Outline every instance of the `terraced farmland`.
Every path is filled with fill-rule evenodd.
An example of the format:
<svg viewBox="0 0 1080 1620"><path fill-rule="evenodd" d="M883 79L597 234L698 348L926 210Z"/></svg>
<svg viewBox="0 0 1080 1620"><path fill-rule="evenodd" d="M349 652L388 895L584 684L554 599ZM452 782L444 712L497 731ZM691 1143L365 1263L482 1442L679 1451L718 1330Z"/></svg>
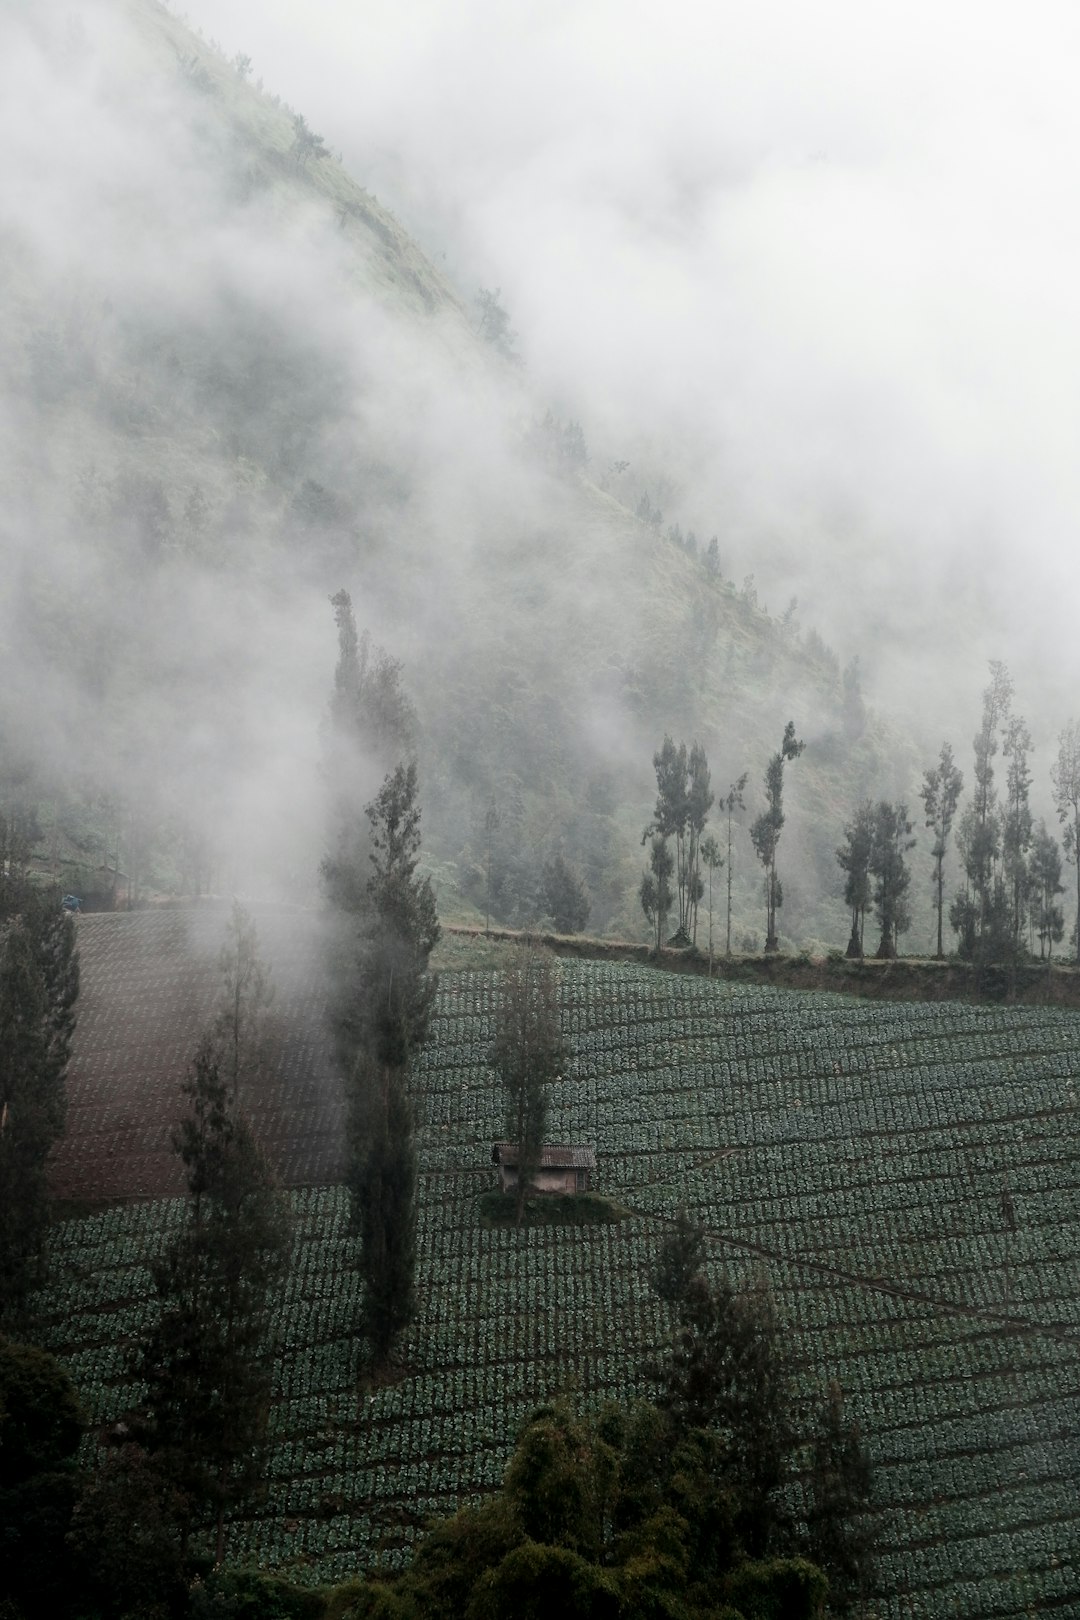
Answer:
<svg viewBox="0 0 1080 1620"><path fill-rule="evenodd" d="M807 1392L838 1376L877 1459L885 1616L1002 1616L1080 1612L1080 1184L1077 1101L1080 1084L1080 1015L1057 1010L870 1003L662 975L632 964L565 964L562 970L565 1033L574 1056L552 1099L551 1138L596 1144L600 1185L637 1212L618 1227L482 1231L475 1222L476 1195L491 1183L490 1144L500 1133L500 1101L487 1069L495 978L487 973L448 974L441 987L433 1039L420 1064L422 1317L408 1339L409 1376L357 1403L350 1325L354 1305L342 1195L332 1187L296 1193L300 1233L281 1315L270 1498L234 1530L229 1551L321 1581L400 1557L422 1521L498 1480L520 1417L547 1392L571 1384L588 1400L648 1392L641 1367L668 1329L646 1275L663 1223L683 1201L711 1232L713 1262L740 1277L767 1268ZM152 1309L145 1257L179 1207L164 1203L117 1209L61 1228L50 1332L102 1421L130 1399L120 1342Z"/></svg>

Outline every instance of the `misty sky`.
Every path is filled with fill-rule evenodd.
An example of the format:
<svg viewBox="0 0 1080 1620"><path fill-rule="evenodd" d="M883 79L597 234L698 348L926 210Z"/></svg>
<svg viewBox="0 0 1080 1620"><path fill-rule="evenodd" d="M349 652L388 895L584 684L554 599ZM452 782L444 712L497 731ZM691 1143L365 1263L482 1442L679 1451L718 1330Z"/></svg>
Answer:
<svg viewBox="0 0 1080 1620"><path fill-rule="evenodd" d="M248 51L267 86L286 97L466 287L501 286L533 380L548 399L584 421L595 465L621 454L669 473L668 516L721 536L733 573L752 568L773 611L798 593L804 617L835 636L842 656L859 649L883 686L894 671L875 629L900 617L910 658L949 627L938 605L965 578L977 644L1035 676L1056 637L1055 686L1080 673L1080 654L1069 645L1080 498L1074 427L1080 412L1080 223L1076 210L1080 107L1072 81L1080 19L1069 7L795 5L642 7L602 0L505 6L492 0L354 6L344 0L192 0L185 13L227 49Z"/></svg>

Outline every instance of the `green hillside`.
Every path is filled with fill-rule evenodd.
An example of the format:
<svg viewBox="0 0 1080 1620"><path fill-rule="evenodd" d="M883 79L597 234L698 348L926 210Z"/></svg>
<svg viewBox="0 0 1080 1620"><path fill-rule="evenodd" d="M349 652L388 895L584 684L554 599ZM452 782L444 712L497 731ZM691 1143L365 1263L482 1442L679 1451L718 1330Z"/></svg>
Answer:
<svg viewBox="0 0 1080 1620"><path fill-rule="evenodd" d="M431 1041L418 1067L421 1315L404 1343L405 1377L356 1398L355 1291L341 1190L297 1192L298 1244L278 1319L280 1335L268 1501L232 1529L228 1554L319 1582L399 1560L425 1520L497 1483L521 1417L549 1392L572 1387L587 1403L649 1390L644 1365L669 1330L647 1275L664 1224L683 1202L709 1232L711 1266L741 1280L765 1272L774 1289L803 1395L839 1378L875 1457L880 1526L881 1616L1008 1616L1074 1611L1080 1583L1080 1509L1077 1505L1080 1186L1076 1134L1080 1023L1075 1013L1044 1009L876 1003L666 976L633 964L562 964L562 1026L572 1057L552 1099L550 1139L595 1145L599 1187L634 1212L618 1226L488 1231L477 1222L477 1196L491 1184L490 1143L501 1134L501 1102L487 1067L496 976L486 970L444 976ZM138 1393L126 1379L124 1337L146 1324L153 1306L147 1256L161 1244L179 1205L128 1205L57 1229L54 1284L44 1298L49 1344L65 1358L98 1423L117 1416Z"/></svg>

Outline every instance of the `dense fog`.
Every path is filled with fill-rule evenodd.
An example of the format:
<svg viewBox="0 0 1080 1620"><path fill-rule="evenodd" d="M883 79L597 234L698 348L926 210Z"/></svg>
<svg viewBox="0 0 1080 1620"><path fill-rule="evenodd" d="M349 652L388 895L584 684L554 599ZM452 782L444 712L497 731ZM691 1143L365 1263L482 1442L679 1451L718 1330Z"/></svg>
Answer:
<svg viewBox="0 0 1080 1620"><path fill-rule="evenodd" d="M58 858L139 868L146 886L313 898L325 833L325 718L336 650L328 596L345 586L374 642L399 659L418 714L428 852L443 891L482 903L485 814L498 810L503 919L530 921L542 862L562 850L587 879L596 927L639 932L640 833L653 799L651 756L665 734L704 741L718 794L749 769L747 822L760 808L762 771L790 716L809 748L792 775L784 859L789 937L839 939L845 926L833 850L857 801L896 794L916 813L918 780L947 734L966 768L989 657L1007 661L1035 740L1035 807L1050 816L1048 769L1072 705L1072 522L1080 500L1067 426L1075 414L1075 231L1066 207L1076 141L1062 16L1009 20L770 7L748 16L677 9L664 23L615 7L365 9L222 3L187 8L201 42L162 6L98 2L79 11L44 3L6 18L0 107L11 163L3 204L3 634L5 795L27 793L48 809ZM744 831L736 880L741 937L755 941L760 873ZM927 854L917 882L917 949L929 932Z"/></svg>

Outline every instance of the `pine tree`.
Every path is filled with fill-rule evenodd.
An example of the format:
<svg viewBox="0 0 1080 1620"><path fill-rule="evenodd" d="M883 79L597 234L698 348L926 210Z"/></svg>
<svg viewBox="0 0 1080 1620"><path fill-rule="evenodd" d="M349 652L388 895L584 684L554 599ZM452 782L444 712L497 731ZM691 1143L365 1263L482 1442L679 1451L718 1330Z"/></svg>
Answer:
<svg viewBox="0 0 1080 1620"><path fill-rule="evenodd" d="M506 1105L506 1128L517 1149L516 1219L521 1224L526 1198L538 1170L545 1138L549 1086L557 1077L565 1055L559 1026L557 969L554 957L528 940L515 949L502 975L496 1018L496 1031L490 1063L504 1088Z"/></svg>
<svg viewBox="0 0 1080 1620"><path fill-rule="evenodd" d="M269 1406L270 1368L267 1341L271 1292L282 1276L288 1253L288 1210L268 1167L235 1109L209 1041L200 1046L183 1091L192 1106L172 1138L187 1175L188 1198L185 1224L153 1271L162 1316L142 1348L137 1370L147 1385L145 1440L169 1479L187 1500L184 1537L197 1517L208 1513L216 1529L216 1560L223 1558L227 1512L251 1491L262 1472L261 1448Z"/></svg>
<svg viewBox="0 0 1080 1620"><path fill-rule="evenodd" d="M751 837L760 861L765 870L765 891L767 918L765 950L770 953L778 951L777 914L783 902L782 887L776 873L776 853L785 818L783 811L783 779L785 762L799 757L806 745L800 740L796 740L794 722L788 720L780 748L770 759L765 776L765 788L768 807L752 824Z"/></svg>

